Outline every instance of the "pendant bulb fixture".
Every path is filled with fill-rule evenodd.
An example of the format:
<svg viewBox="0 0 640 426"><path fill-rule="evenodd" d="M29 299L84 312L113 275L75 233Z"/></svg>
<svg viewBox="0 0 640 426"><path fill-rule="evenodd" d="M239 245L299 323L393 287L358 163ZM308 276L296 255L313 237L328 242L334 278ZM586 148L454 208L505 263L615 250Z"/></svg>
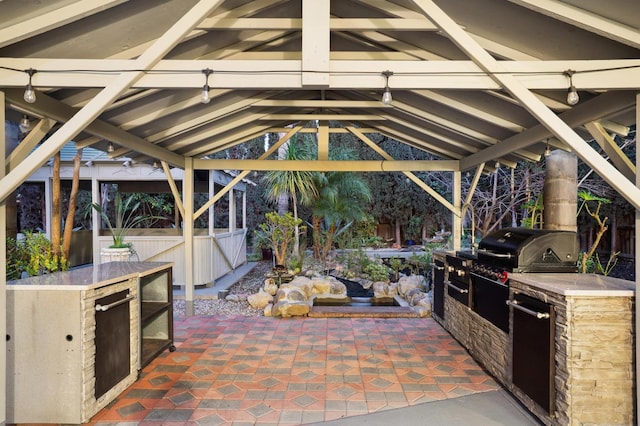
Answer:
<svg viewBox="0 0 640 426"><path fill-rule="evenodd" d="M551 151L550 149L549 142L547 139L546 143L546 147L544 152L544 156L547 157L551 155Z"/></svg>
<svg viewBox="0 0 640 426"><path fill-rule="evenodd" d="M385 85L381 101L382 101L383 104L387 105L391 105L393 100L393 98L388 83L389 77L393 75L393 72L388 70L381 73L384 76L385 80Z"/></svg>
<svg viewBox="0 0 640 426"><path fill-rule="evenodd" d="M31 68L30 68L25 71L28 74L29 78L23 97L26 102L29 103L34 103L36 100L36 96L35 91L32 85L32 78L33 76L37 71Z"/></svg>
<svg viewBox="0 0 640 426"><path fill-rule="evenodd" d="M107 152L109 153L113 153L115 149L113 143L111 142L109 142L107 148Z"/></svg>
<svg viewBox="0 0 640 426"><path fill-rule="evenodd" d="M27 115L23 115L21 119L19 124L19 128L22 133L26 133L30 131L31 129L31 124L29 119Z"/></svg>
<svg viewBox="0 0 640 426"><path fill-rule="evenodd" d="M202 72L205 76L205 83L202 90L201 95L201 102L204 104L208 104L210 101L210 87L208 83L209 77L213 72L211 69L207 68L202 70Z"/></svg>
<svg viewBox="0 0 640 426"><path fill-rule="evenodd" d="M567 103L572 106L576 105L580 99L577 91L573 83L572 78L576 71L573 70L568 70L563 73L567 76L569 80L569 86L567 94Z"/></svg>

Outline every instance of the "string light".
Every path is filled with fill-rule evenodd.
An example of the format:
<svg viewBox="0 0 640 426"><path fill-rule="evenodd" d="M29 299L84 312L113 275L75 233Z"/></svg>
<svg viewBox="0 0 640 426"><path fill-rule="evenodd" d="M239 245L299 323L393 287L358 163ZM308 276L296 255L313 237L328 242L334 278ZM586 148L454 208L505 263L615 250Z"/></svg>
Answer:
<svg viewBox="0 0 640 426"><path fill-rule="evenodd" d="M208 104L210 101L210 87L208 83L209 77L213 72L211 69L207 68L202 70L202 72L205 76L205 84L203 87L201 94L201 102L204 104Z"/></svg>
<svg viewBox="0 0 640 426"><path fill-rule="evenodd" d="M568 70L563 73L569 78L569 86L567 94L567 103L572 106L577 104L580 99L576 89L573 83L572 77L576 72L573 70Z"/></svg>
<svg viewBox="0 0 640 426"><path fill-rule="evenodd" d="M22 133L26 133L30 131L31 129L31 123L27 115L23 115L21 119L19 124L19 128Z"/></svg>
<svg viewBox="0 0 640 426"><path fill-rule="evenodd" d="M36 96L35 91L32 85L32 78L33 76L37 71L31 68L30 68L25 71L28 74L29 78L28 83L25 90L23 98L28 103L34 103L36 100Z"/></svg>
<svg viewBox="0 0 640 426"><path fill-rule="evenodd" d="M393 100L391 92L388 83L389 77L395 74L391 71L386 71L382 72L382 74L385 78L385 85L381 101L382 101L382 103L386 105L390 105L391 104Z"/></svg>

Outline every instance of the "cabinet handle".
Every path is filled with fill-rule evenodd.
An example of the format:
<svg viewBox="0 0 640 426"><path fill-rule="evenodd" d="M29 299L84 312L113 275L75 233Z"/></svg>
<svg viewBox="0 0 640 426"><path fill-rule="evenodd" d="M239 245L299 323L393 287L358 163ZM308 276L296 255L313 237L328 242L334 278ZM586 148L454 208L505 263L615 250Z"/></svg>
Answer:
<svg viewBox="0 0 640 426"><path fill-rule="evenodd" d="M465 293L469 293L469 291L468 289L464 289L460 288L449 282L448 281L447 286L448 286L452 288L460 293L465 294Z"/></svg>
<svg viewBox="0 0 640 426"><path fill-rule="evenodd" d="M547 313L543 313L532 310L525 307L521 305L515 300L512 301L507 299L506 304L537 318L538 319L549 319L551 314Z"/></svg>
<svg viewBox="0 0 640 426"><path fill-rule="evenodd" d="M112 308L128 302L136 298L136 296L130 294L125 298L109 304L107 305L102 305L98 304L95 306L95 310L104 312Z"/></svg>

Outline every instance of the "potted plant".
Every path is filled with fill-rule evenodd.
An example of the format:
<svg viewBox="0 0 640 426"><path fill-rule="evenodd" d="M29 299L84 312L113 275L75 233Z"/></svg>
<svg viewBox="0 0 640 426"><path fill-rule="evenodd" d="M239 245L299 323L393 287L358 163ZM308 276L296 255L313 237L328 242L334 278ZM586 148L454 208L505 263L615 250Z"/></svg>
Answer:
<svg viewBox="0 0 640 426"><path fill-rule="evenodd" d="M92 207L98 212L110 231L113 241L110 246L101 250L101 258L103 263L111 261L129 261L131 256L134 252L131 242L124 242L128 231L148 219L157 219L162 218L157 216L146 216L135 214L140 206L140 202L135 200L135 195L133 194L123 199L119 193L115 193L114 204L115 223L112 223L110 217L102 206L96 203L92 203Z"/></svg>

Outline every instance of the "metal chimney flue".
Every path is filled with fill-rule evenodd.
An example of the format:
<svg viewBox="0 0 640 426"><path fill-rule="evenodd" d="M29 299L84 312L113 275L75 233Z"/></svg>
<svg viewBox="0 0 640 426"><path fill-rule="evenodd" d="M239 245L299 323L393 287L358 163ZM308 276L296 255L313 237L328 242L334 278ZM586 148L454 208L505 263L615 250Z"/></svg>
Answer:
<svg viewBox="0 0 640 426"><path fill-rule="evenodd" d="M577 155L560 150L554 150L546 158L546 172L543 197L544 208L543 213L543 228L549 230L577 231Z"/></svg>

